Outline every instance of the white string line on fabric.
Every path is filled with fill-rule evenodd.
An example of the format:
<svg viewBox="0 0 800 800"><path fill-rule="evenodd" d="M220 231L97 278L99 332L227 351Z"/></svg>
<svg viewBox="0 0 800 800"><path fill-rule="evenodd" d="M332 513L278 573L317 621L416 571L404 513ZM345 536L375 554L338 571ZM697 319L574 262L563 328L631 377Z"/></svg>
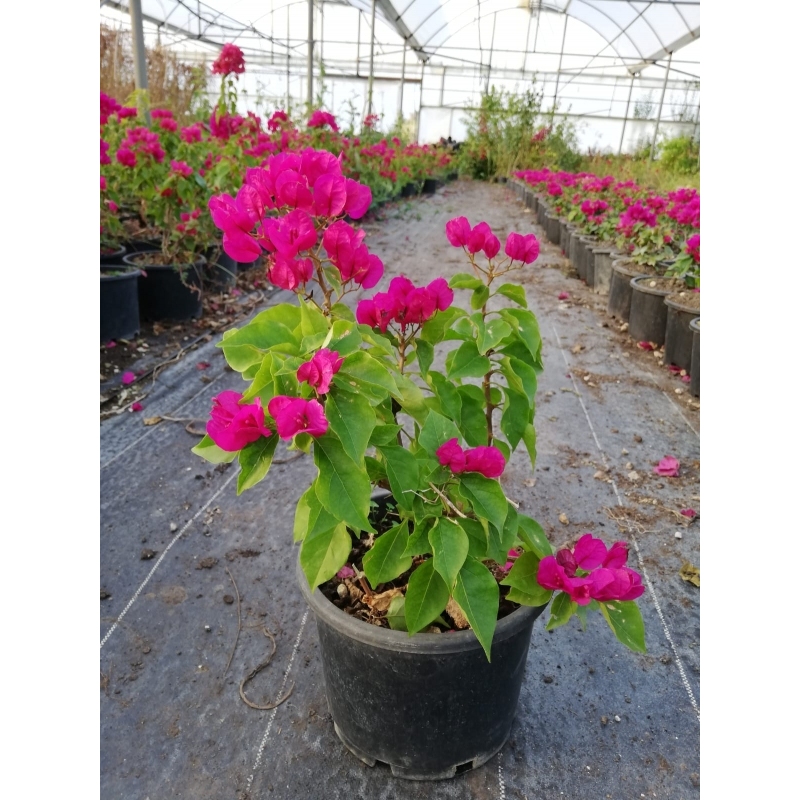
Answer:
<svg viewBox="0 0 800 800"><path fill-rule="evenodd" d="M247 779L246 786L249 793L256 772L260 765L265 747L279 706L275 706L271 711L266 729L257 752L256 758L250 774ZM297 653L306 622L308 617L309 609L306 607L297 635L289 662L284 673L283 680L277 695L279 697L283 697L283 693Z"/></svg>
<svg viewBox="0 0 800 800"><path fill-rule="evenodd" d="M687 677L685 670L665 618L653 584L648 575L637 540L632 530L628 531L635 550L639 565L663 628L666 637L671 647L682 682L699 720L700 711ZM576 396L577 396L596 445L606 468L610 467L607 456L599 441L575 379L555 325L551 323L558 345L571 379ZM625 507L615 481L611 478L611 482L619 507Z"/></svg>
<svg viewBox="0 0 800 800"><path fill-rule="evenodd" d="M146 577L100 642L100 648L101 650L120 622L130 609L144 588L150 580L169 551L172 547L199 516L208 509L211 504L238 475L238 471L235 471L171 540Z"/></svg>
<svg viewBox="0 0 800 800"><path fill-rule="evenodd" d="M108 466L128 451L161 427L160 425L154 425L143 434L128 445L118 453L100 466L101 470ZM194 395L178 407L168 413L167 416L173 416L184 408L215 384L226 372L223 371L208 383Z"/></svg>

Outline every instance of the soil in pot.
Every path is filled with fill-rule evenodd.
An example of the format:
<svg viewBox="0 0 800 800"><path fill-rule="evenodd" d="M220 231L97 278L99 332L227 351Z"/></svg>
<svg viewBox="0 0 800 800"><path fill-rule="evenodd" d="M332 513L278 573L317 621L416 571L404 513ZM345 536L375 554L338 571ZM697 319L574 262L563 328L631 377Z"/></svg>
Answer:
<svg viewBox="0 0 800 800"><path fill-rule="evenodd" d="M129 339L137 335L140 329L138 294L138 282L140 270L130 267L113 265L105 267L101 266L100 279L100 339L101 343L119 339Z"/></svg>
<svg viewBox="0 0 800 800"><path fill-rule="evenodd" d="M689 322L693 337L692 348L692 354L690 372L690 392L694 397L699 397L700 393L700 318L698 317Z"/></svg>
<svg viewBox="0 0 800 800"><path fill-rule="evenodd" d="M124 258L125 263L143 270L139 280L139 304L141 318L145 320L170 320L181 321L200 317L202 313L202 272L206 262L202 256L197 256L197 260L194 264L177 266L158 262L163 260L162 253L134 253Z"/></svg>
<svg viewBox="0 0 800 800"><path fill-rule="evenodd" d="M299 586L317 619L327 698L337 734L352 753L372 767L378 760L390 766L395 776L419 780L446 779L485 763L507 740L516 710L533 623L544 609L503 604L493 640L490 663L471 630L455 630L456 619L447 612L429 630L410 637L403 631L384 628L386 613L376 609L402 593L409 573L388 584L376 586L371 598L365 594L359 581L334 579L312 593L302 572L298 569ZM365 551L364 540L356 541L351 554L351 563L358 567Z"/></svg>
<svg viewBox="0 0 800 800"><path fill-rule="evenodd" d="M101 244L100 253L100 264L101 266L117 265L122 264L122 260L128 251L124 245L120 245L119 247L103 247Z"/></svg>
<svg viewBox="0 0 800 800"><path fill-rule="evenodd" d="M663 302L667 296L679 290L684 286L683 282L670 278L647 275L642 275L630 280L632 291L628 333L636 341L646 341L661 346L665 341L668 306Z"/></svg>
<svg viewBox="0 0 800 800"><path fill-rule="evenodd" d="M693 334L689 323L698 316L700 309L700 294L687 288L666 297L664 302L668 308L664 349L664 360L666 364L673 364L688 372L691 367Z"/></svg>

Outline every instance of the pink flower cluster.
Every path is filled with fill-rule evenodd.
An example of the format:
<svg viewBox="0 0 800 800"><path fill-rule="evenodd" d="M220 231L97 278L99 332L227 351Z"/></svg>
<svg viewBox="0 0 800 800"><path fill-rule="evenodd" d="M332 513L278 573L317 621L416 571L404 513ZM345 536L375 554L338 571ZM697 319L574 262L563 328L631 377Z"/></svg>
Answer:
<svg viewBox="0 0 800 800"><path fill-rule="evenodd" d="M700 238L699 234L695 234L687 239L685 246L686 251L696 264L700 262Z"/></svg>
<svg viewBox="0 0 800 800"><path fill-rule="evenodd" d="M326 348L322 348L316 352L310 360L301 365L297 372L297 379L301 382L305 381L314 388L318 395L327 393L330 389L330 384L334 376L340 369L344 359L335 351L331 351Z"/></svg>
<svg viewBox="0 0 800 800"><path fill-rule="evenodd" d="M212 399L211 417L207 424L206 432L216 445L227 452L235 452L264 436L270 436L272 432L264 424L264 413L259 397L252 404L241 404L242 395L234 391L225 391Z"/></svg>
<svg viewBox="0 0 800 800"><path fill-rule="evenodd" d="M584 200L580 207L583 214L588 217L594 217L602 215L607 211L609 207L608 203L602 200Z"/></svg>
<svg viewBox="0 0 800 800"><path fill-rule="evenodd" d="M185 162L172 159L170 162L172 172L187 178L191 176L193 171L191 167Z"/></svg>
<svg viewBox="0 0 800 800"><path fill-rule="evenodd" d="M202 135L203 131L201 126L198 122L192 125L184 127L181 130L180 137L184 142L188 144L200 142L202 139Z"/></svg>
<svg viewBox="0 0 800 800"><path fill-rule="evenodd" d="M540 250L539 242L534 234L530 234L524 235L512 232L507 239L504 251L512 261L518 260L526 264L532 263L538 258Z"/></svg>
<svg viewBox="0 0 800 800"><path fill-rule="evenodd" d="M103 165L110 164L111 160L108 154L108 152L110 145L102 139L100 141L100 164Z"/></svg>
<svg viewBox="0 0 800 800"><path fill-rule="evenodd" d="M118 112L122 107L115 99L102 92L100 94L100 124L105 125L111 115Z"/></svg>
<svg viewBox="0 0 800 800"><path fill-rule="evenodd" d="M137 163L137 155L150 156L159 164L164 160L165 152L161 146L158 134L151 132L144 126L130 129L118 148L116 155L117 161L125 166L134 167Z"/></svg>
<svg viewBox="0 0 800 800"><path fill-rule="evenodd" d="M469 224L467 218L462 216L451 220L445 226L446 235L451 245L464 247L471 254L483 251L487 258L492 259L500 251L500 243L498 238L493 234L489 225L485 221L479 222L473 229Z"/></svg>
<svg viewBox="0 0 800 800"><path fill-rule="evenodd" d="M448 466L454 474L465 472L477 472L488 478L497 478L503 473L505 466L505 458L500 450L492 446L479 446L465 451L458 443L458 439L454 438L447 441L436 450L436 456L442 466Z"/></svg>
<svg viewBox="0 0 800 800"><path fill-rule="evenodd" d="M197 229L192 224L193 221L198 219L201 213L200 209L196 209L190 212L184 212L180 213L181 222L175 225L176 232L185 233L191 236L197 234Z"/></svg>
<svg viewBox="0 0 800 800"><path fill-rule="evenodd" d="M215 108L209 119L209 129L212 136L221 139L226 140L237 134L244 127L245 120L241 115L220 114L217 108Z"/></svg>
<svg viewBox="0 0 800 800"><path fill-rule="evenodd" d="M633 237L635 226L642 224L651 228L656 227L658 222L657 215L645 207L641 201L636 201L629 206L620 215L619 221L616 229L629 238Z"/></svg>
<svg viewBox="0 0 800 800"><path fill-rule="evenodd" d="M565 548L558 551L555 556L549 555L542 559L538 567L537 581L545 589L565 591L578 605L587 605L593 600L602 602L635 600L643 594L644 588L639 574L627 567L628 547L624 542L617 542L607 549L605 543L586 532L578 541L572 550Z"/></svg>
<svg viewBox="0 0 800 800"><path fill-rule="evenodd" d="M240 48L231 43L226 43L223 47L218 58L212 63L212 74L218 74L226 76L232 73L237 74L241 74L245 72L245 67L243 53Z"/></svg>
<svg viewBox="0 0 800 800"><path fill-rule="evenodd" d="M404 276L399 276L392 279L387 292L376 293L373 298L361 301L357 306L356 317L358 322L386 332L389 323L397 323L404 332L409 325L422 325L437 312L446 310L452 303L454 295L444 278L438 277L424 287L415 287L410 279Z"/></svg>
<svg viewBox="0 0 800 800"><path fill-rule="evenodd" d="M315 110L311 115L306 126L312 128L319 128L327 125L335 132L339 132L339 128L334 116L331 113L320 110Z"/></svg>
<svg viewBox="0 0 800 800"><path fill-rule="evenodd" d="M276 110L270 117L267 123L268 130L273 132L281 129L284 123L288 122L289 118L285 111L281 110Z"/></svg>
<svg viewBox="0 0 800 800"><path fill-rule="evenodd" d="M316 245L318 238L314 217L331 219L345 213L356 219L364 215L371 204L371 189L343 176L339 160L329 152L308 148L301 153L291 152L270 156L265 167L247 169L245 183L234 198L225 193L209 199L209 208L215 225L223 231L223 247L228 255L242 263L254 262L264 250L275 254L275 276L284 275L283 284L289 282L289 274L306 274L307 268L287 265L300 252ZM341 219L326 230L323 245L345 281L352 280L368 288L375 285L382 275L384 265L362 245L364 231L357 232ZM264 216L268 209L291 210L284 217L278 218ZM305 281L295 279L294 286Z"/></svg>
<svg viewBox="0 0 800 800"><path fill-rule="evenodd" d="M291 398L287 396L279 395L271 399L268 404L269 413L274 418L279 437L287 441L300 433L307 433L314 437L323 435L328 430L328 422L324 414L323 406L316 400L306 400L302 398Z"/></svg>

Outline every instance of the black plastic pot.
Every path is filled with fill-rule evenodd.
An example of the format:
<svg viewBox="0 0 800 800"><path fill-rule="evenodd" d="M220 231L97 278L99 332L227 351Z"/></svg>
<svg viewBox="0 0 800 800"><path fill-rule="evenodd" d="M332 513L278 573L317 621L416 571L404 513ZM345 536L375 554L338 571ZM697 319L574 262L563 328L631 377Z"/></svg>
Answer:
<svg viewBox="0 0 800 800"><path fill-rule="evenodd" d="M127 255L124 259L124 263L142 270L139 280L139 306L141 319L151 321L169 320L182 321L200 317L202 313L202 276L206 263L205 258L198 256L198 261L191 265L145 265L141 263L142 258L147 258L145 253Z"/></svg>
<svg viewBox="0 0 800 800"><path fill-rule="evenodd" d="M213 290L226 289L235 285L238 271L238 263L234 260L223 250L214 248L206 253L207 264L204 273L204 282L207 287Z"/></svg>
<svg viewBox="0 0 800 800"><path fill-rule="evenodd" d="M560 226L559 245L563 254L568 253L568 244L570 232L573 225L563 218L560 222Z"/></svg>
<svg viewBox="0 0 800 800"><path fill-rule="evenodd" d="M697 310L681 304L680 297L671 296L664 299L667 309L667 315L664 354L664 360L666 364L673 364L684 370L690 371L692 360L693 332L690 327L690 323L698 314Z"/></svg>
<svg viewBox="0 0 800 800"><path fill-rule="evenodd" d="M457 180L459 175L457 171L449 173L448 174L447 179L450 181Z"/></svg>
<svg viewBox="0 0 800 800"><path fill-rule="evenodd" d="M421 191L422 194L435 194L439 185L439 181L435 179L430 178L426 178L423 183Z"/></svg>
<svg viewBox="0 0 800 800"><path fill-rule="evenodd" d="M138 282L140 270L123 265L101 265L100 272L100 341L104 343L118 339L131 339L139 333L140 325L138 294Z"/></svg>
<svg viewBox="0 0 800 800"><path fill-rule="evenodd" d="M128 240L125 244L126 249L128 254L144 252L150 252L162 249L161 248L161 239L139 239L137 240Z"/></svg>
<svg viewBox="0 0 800 800"><path fill-rule="evenodd" d="M412 183L408 183L403 186L400 196L404 198L415 196L419 194L419 188L416 184Z"/></svg>
<svg viewBox="0 0 800 800"><path fill-rule="evenodd" d="M630 283L631 279L641 274L639 268L624 259L612 260L612 272L609 290L609 296L607 310L612 317L625 321L629 321L632 292Z"/></svg>
<svg viewBox="0 0 800 800"><path fill-rule="evenodd" d="M569 248L567 252L568 258L576 272L578 268L578 242L581 234L577 228L571 234L569 242Z"/></svg>
<svg viewBox="0 0 800 800"><path fill-rule="evenodd" d="M700 318L697 317L690 321L690 327L693 336L692 347L692 352L690 372L690 392L694 397L699 397L700 393Z"/></svg>
<svg viewBox="0 0 800 800"><path fill-rule="evenodd" d="M647 275L641 275L630 280L632 291L628 333L636 342L643 341L651 342L657 345L663 345L665 341L667 317L667 307L664 300L673 290L665 290L649 286L648 282L653 281L653 276Z"/></svg>
<svg viewBox="0 0 800 800"><path fill-rule="evenodd" d="M122 264L122 260L128 251L124 245L123 245L112 251L111 249L104 252L101 248L100 257L100 266L106 266Z"/></svg>
<svg viewBox="0 0 800 800"><path fill-rule="evenodd" d="M545 229L546 217L550 210L546 200L540 197L538 199L536 210L538 224Z"/></svg>
<svg viewBox="0 0 800 800"><path fill-rule="evenodd" d="M579 235L576 253L577 257L577 263L576 267L579 277L584 280L589 287L593 286L594 276L593 266L590 256L590 247L594 246L597 242L597 237L586 235Z"/></svg>
<svg viewBox="0 0 800 800"><path fill-rule="evenodd" d="M591 249L591 257L593 264L593 288L596 293L602 295L609 295L611 275L611 266L615 253L613 249L600 245Z"/></svg>
<svg viewBox="0 0 800 800"><path fill-rule="evenodd" d="M312 593L298 563L298 575L301 591L316 617L321 650L326 694L336 733L348 749L370 767L381 761L389 765L394 776L415 780L446 779L483 764L502 748L510 733L522 682L533 623L545 608L521 607L497 623L489 662L472 630L440 634L419 633L410 638L405 632L379 628L344 613L317 590Z"/></svg>

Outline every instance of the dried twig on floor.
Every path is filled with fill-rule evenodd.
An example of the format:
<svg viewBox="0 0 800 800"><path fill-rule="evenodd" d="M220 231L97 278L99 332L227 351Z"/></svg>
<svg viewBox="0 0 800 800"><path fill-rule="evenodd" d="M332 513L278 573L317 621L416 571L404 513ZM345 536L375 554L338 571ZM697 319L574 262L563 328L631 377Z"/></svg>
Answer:
<svg viewBox="0 0 800 800"><path fill-rule="evenodd" d="M270 664L277 648L274 635L264 626L262 629L271 642L272 648L270 653L266 659L252 670L241 682L239 688L240 697L248 706L257 710L268 710L273 709L280 705L292 694L294 686L294 681L287 691L277 700L273 703L262 705L256 704L249 700L245 694L244 689L245 685Z"/></svg>
<svg viewBox="0 0 800 800"><path fill-rule="evenodd" d="M226 566L226 570L233 584L236 593L237 603L237 613L238 617L236 637L226 666L222 676L224 678L230 666L237 646L239 637L241 630L241 603L237 585L229 569Z"/></svg>

